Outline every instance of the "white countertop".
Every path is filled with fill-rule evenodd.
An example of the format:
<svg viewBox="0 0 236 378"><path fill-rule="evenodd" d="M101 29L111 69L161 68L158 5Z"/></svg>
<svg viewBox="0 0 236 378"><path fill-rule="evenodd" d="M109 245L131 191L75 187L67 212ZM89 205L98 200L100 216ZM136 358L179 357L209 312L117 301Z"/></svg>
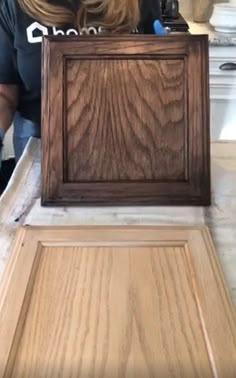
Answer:
<svg viewBox="0 0 236 378"><path fill-rule="evenodd" d="M17 229L22 225L28 224L33 225L187 225L207 225L213 238L220 261L233 299L236 305L236 181L236 143L212 143L212 206L207 208L199 207L96 207L70 208L66 207L56 208L41 208L40 203L40 185L41 175L40 152L40 140L31 139L12 177L6 190L0 199L0 277L11 253L12 242L14 241Z"/></svg>
<svg viewBox="0 0 236 378"><path fill-rule="evenodd" d="M188 23L190 28L190 33L193 34L208 34L209 36L209 42L210 46L235 46L236 48L236 34L223 33L219 33L214 30L209 23L197 23L190 20L187 20Z"/></svg>

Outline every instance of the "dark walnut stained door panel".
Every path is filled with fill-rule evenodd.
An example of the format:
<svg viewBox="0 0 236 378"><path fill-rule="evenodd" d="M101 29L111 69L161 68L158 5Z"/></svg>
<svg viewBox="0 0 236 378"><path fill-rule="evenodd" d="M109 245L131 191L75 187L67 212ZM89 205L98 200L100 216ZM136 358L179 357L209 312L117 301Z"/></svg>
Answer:
<svg viewBox="0 0 236 378"><path fill-rule="evenodd" d="M59 38L51 37L44 40L43 49L43 81L42 110L43 166L42 205L117 204L209 205L210 201L209 113L208 85L208 65L207 36L184 36L161 38L147 36L105 37Z"/></svg>
<svg viewBox="0 0 236 378"><path fill-rule="evenodd" d="M185 87L186 83L183 79L185 68L184 60L125 59L116 61L103 59L87 61L68 60L66 65L67 81L66 123L67 147L66 162L68 182L78 182L109 181L113 182L128 181L162 180L181 181L185 180L185 147L186 127L184 108ZM78 88L75 92L75 83Z"/></svg>

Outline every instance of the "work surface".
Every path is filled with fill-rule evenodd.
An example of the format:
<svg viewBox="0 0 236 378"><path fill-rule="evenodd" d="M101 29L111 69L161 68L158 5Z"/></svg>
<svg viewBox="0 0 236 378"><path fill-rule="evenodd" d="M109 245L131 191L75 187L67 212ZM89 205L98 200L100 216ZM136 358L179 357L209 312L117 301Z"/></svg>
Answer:
<svg viewBox="0 0 236 378"><path fill-rule="evenodd" d="M207 208L199 207L131 207L69 208L41 208L40 203L40 182L41 178L40 155L40 141L32 138L7 188L0 201L0 276L10 255L11 246L19 226L24 224L37 225L163 225L207 225L210 230L234 303L236 303L236 277L235 273L236 265L236 143L212 143L212 206Z"/></svg>

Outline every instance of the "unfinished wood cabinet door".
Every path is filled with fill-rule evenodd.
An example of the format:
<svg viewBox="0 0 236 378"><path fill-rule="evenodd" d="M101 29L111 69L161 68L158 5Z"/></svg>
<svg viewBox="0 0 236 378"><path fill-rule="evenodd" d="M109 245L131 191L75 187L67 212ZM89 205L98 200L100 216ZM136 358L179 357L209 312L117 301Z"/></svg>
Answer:
<svg viewBox="0 0 236 378"><path fill-rule="evenodd" d="M0 377L31 378L45 377L138 378L158 377L163 378L234 378L236 370L236 328L234 311L226 290L209 235L205 229L140 227L132 228L25 228L19 233L0 292Z"/></svg>
<svg viewBox="0 0 236 378"><path fill-rule="evenodd" d="M112 204L161 204L210 205L209 103L208 88L208 45L206 36L196 36L187 35L162 38L148 36L63 38L50 37L44 41L43 49L42 138L43 144L42 205Z"/></svg>

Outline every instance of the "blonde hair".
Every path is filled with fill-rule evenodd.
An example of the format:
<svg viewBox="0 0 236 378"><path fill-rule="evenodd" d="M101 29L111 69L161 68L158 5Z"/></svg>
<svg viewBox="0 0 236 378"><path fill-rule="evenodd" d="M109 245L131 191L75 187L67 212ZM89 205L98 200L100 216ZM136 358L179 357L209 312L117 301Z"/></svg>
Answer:
<svg viewBox="0 0 236 378"><path fill-rule="evenodd" d="M112 32L129 33L137 27L140 19L140 13L139 0L65 0L65 6L50 2L47 0L18 0L21 7L28 15L48 26L59 26L72 25L75 27L81 28L89 26L101 26L108 32Z"/></svg>

